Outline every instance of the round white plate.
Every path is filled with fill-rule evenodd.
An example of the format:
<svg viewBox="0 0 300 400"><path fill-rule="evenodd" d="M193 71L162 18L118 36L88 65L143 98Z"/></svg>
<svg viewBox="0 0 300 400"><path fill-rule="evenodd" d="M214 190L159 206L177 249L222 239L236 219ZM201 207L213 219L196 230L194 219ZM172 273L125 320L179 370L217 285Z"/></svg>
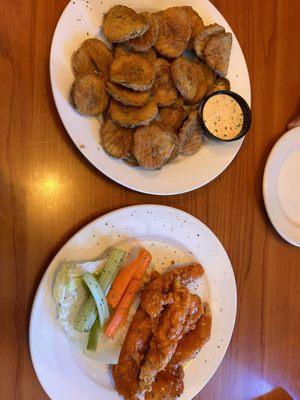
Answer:
<svg viewBox="0 0 300 400"><path fill-rule="evenodd" d="M160 170L151 171L132 167L121 160L114 159L106 154L99 143L99 121L95 118L83 117L74 111L68 101L70 88L74 79L71 67L71 58L72 54L86 38L97 36L103 40L103 36L100 32L100 26L102 22L102 16L111 6L118 4L118 0L72 0L64 11L57 25L53 38L50 57L50 73L53 96L61 119L68 133L76 146L89 161L100 171L113 180L127 187L141 192L162 195L178 194L190 191L205 185L216 177L232 162L244 139L229 143L219 143L206 139L204 144L196 155L182 157ZM231 28L215 7L207 0L162 0L158 2L126 0L123 4L134 8L138 11L147 10L152 11L178 5L191 5L199 12L206 24L215 22L224 26L226 30L232 32ZM244 97L249 104L251 97L250 82L247 67L242 51L236 38L233 33L233 44L228 76L232 89Z"/></svg>
<svg viewBox="0 0 300 400"><path fill-rule="evenodd" d="M263 193L265 205L268 215L273 225L279 234L286 240L292 244L300 247L300 179L299 175L300 171L300 126L289 131L280 138L273 148L268 158L264 172L263 185Z"/></svg>
<svg viewBox="0 0 300 400"><path fill-rule="evenodd" d="M213 320L211 338L198 355L185 369L185 390L181 400L189 400L208 382L221 362L230 341L236 316L236 289L235 280L231 264L226 252L216 236L201 222L189 214L170 207L153 205L141 205L120 209L105 215L93 221L77 233L60 250L47 269L37 291L32 310L30 324L30 350L33 364L37 375L43 387L51 399L56 400L93 400L97 399L118 400L119 397L113 386L113 381L108 367L86 358L69 342L56 318L56 308L52 295L53 279L59 264L65 260L79 260L96 258L109 247L115 245L129 247L139 242L151 252L155 265L159 270L173 261L181 263L197 260L204 266L205 274L199 286L195 286L194 291L210 304Z"/></svg>

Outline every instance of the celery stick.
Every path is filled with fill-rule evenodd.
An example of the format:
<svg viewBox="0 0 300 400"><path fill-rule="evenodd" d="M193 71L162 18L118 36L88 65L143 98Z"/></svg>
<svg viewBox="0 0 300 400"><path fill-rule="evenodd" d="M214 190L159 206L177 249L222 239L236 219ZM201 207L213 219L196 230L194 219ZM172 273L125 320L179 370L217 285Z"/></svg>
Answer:
<svg viewBox="0 0 300 400"><path fill-rule="evenodd" d="M87 272L83 275L83 280L87 285L89 289L96 304L101 327L104 327L105 323L108 321L109 317L109 310L106 298L101 287L99 283L96 279L91 273Z"/></svg>
<svg viewBox="0 0 300 400"><path fill-rule="evenodd" d="M99 279L99 283L105 295L107 295L109 289L111 285L117 274L119 268L125 257L126 253L126 252L118 248L114 248L109 258L108 258L104 268L101 275Z"/></svg>
<svg viewBox="0 0 300 400"><path fill-rule="evenodd" d="M118 271L119 267L125 258L126 252L118 248L114 248L110 256L107 260L104 268L99 272L99 276L98 281L103 291L106 295ZM97 307L93 296L90 296L83 308L79 316L74 325L74 329L81 332L88 332L92 327L96 319L97 315ZM86 281L82 278L82 283L85 289L89 292L89 289ZM103 325L100 318L101 327L103 327ZM104 317L106 314L104 310ZM105 305L104 307L105 311L106 309ZM94 279L96 280L96 276Z"/></svg>
<svg viewBox="0 0 300 400"><path fill-rule="evenodd" d="M94 351L96 350L100 332L100 326L99 319L97 318L94 323L90 331L89 330L89 335L87 345L87 350Z"/></svg>
<svg viewBox="0 0 300 400"><path fill-rule="evenodd" d="M86 292L88 299L84 305L79 315L74 324L74 329L80 332L89 332L92 327L97 317L98 313L96 304L94 300L93 296L90 295L91 293L85 281L82 278L82 284ZM95 273L93 274L97 280L99 277L101 277L102 271L100 271L98 276L95 276Z"/></svg>
<svg viewBox="0 0 300 400"><path fill-rule="evenodd" d="M94 300L93 296L90 296L89 298L84 305L82 310L78 318L75 322L74 325L74 329L80 332L88 332L92 327L97 317L97 307Z"/></svg>

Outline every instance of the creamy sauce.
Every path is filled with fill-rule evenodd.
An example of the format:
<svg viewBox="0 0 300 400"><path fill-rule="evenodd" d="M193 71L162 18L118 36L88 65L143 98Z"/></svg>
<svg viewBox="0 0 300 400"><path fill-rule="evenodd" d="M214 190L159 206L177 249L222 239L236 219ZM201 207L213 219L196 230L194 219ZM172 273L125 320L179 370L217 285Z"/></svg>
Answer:
<svg viewBox="0 0 300 400"><path fill-rule="evenodd" d="M215 95L208 99L208 100L205 104L203 111L203 119L206 126L211 133L218 138L225 140L230 140L239 135L242 129L244 120L243 112L241 107L237 101L229 95L225 94L218 94L220 95Z"/></svg>

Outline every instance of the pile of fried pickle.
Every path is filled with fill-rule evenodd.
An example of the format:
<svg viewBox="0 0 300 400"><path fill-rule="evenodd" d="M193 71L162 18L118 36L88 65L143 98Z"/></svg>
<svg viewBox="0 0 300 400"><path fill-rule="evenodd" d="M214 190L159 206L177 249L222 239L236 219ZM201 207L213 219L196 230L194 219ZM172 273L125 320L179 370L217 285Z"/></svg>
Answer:
<svg viewBox="0 0 300 400"><path fill-rule="evenodd" d="M154 13L145 12L137 13L131 8L122 5L118 5L111 8L104 16L102 28L105 38L111 43L111 50L100 40L93 38L84 41L72 57L72 67L75 77L70 93L70 103L80 114L97 117L102 114L104 120L100 130L101 146L110 156L126 160L133 165L139 165L146 169L159 169L182 154L189 155L196 153L202 145L202 132L199 120L199 108L204 97L216 91L230 89L230 82L225 77L228 71L232 42L232 34L225 31L223 27L217 24L205 26L202 19L192 7L187 6L173 7Z"/></svg>

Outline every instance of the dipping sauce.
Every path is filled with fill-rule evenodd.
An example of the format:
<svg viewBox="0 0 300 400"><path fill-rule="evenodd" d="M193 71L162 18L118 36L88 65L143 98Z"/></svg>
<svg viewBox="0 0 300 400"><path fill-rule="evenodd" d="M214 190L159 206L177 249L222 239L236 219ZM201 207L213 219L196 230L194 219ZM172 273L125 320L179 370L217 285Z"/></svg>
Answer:
<svg viewBox="0 0 300 400"><path fill-rule="evenodd" d="M225 94L218 94L209 98L205 104L203 110L203 120L208 130L217 138L224 140L231 140L239 135L243 129L244 119L243 110L237 101L229 95Z"/></svg>

